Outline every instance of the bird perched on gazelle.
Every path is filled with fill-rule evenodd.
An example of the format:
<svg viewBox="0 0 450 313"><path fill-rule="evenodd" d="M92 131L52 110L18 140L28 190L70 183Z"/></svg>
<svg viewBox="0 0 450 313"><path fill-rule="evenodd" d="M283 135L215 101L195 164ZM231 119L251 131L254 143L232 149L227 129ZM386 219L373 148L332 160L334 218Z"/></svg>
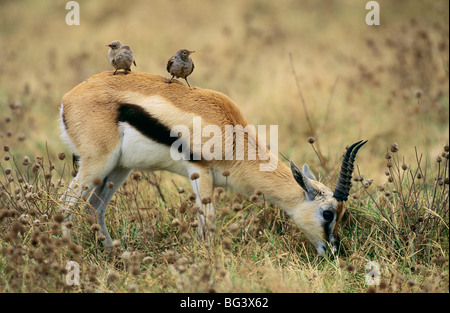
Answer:
<svg viewBox="0 0 450 313"><path fill-rule="evenodd" d="M118 72L116 71L123 69L126 75L131 70L131 66L133 63L136 67L136 63L134 59L134 56L129 46L123 45L120 41L116 40L107 45L110 47L108 54L108 59L111 64L115 69L113 76Z"/></svg>
<svg viewBox="0 0 450 313"><path fill-rule="evenodd" d="M194 68L194 64L190 56L190 55L196 51L190 51L186 49L183 49L178 51L175 55L170 58L167 64L167 70L172 76L169 82L170 84L174 77L179 78L184 78L190 88L190 86L187 77L193 72Z"/></svg>

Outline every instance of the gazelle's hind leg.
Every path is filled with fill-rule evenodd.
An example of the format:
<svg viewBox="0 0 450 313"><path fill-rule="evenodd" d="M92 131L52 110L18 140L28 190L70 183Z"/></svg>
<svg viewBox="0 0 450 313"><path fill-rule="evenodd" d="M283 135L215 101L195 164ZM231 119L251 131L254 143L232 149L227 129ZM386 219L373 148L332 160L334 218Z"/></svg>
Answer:
<svg viewBox="0 0 450 313"><path fill-rule="evenodd" d="M93 163L92 159L88 163L81 157L81 164L77 175L69 186L67 190L60 199L62 210L64 215L64 219L62 227L64 236L71 237L71 231L65 225L68 221L72 221L73 217L73 213L76 209L78 205L94 188L94 179L103 181L106 176L113 170L117 163L117 155L113 153L112 158L97 158Z"/></svg>
<svg viewBox="0 0 450 313"><path fill-rule="evenodd" d="M86 184L80 183L85 180L80 180L81 172L78 172L77 176L73 180L66 191L60 199L61 204L64 217L64 220L62 224L63 235L67 237L71 238L72 234L71 232L71 228L66 227L66 223L70 221L71 222L73 218L73 211L77 209L78 204L82 202L84 197L85 197L91 192L93 188L93 184Z"/></svg>
<svg viewBox="0 0 450 313"><path fill-rule="evenodd" d="M103 242L103 246L107 249L112 249L112 239L107 229L105 221L105 212L108 204L111 200L113 196L130 174L131 170L120 167L116 167L107 175L103 181L102 185L96 186L88 201L87 209L97 218L97 222L101 228L98 233L100 235L104 234L105 238Z"/></svg>

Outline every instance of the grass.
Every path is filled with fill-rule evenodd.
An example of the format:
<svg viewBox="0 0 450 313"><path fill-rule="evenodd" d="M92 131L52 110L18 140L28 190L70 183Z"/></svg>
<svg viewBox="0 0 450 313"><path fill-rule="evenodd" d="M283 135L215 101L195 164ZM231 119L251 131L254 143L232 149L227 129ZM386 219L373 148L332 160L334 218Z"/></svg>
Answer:
<svg viewBox="0 0 450 313"><path fill-rule="evenodd" d="M448 252L449 106L448 75L448 1L379 2L383 14L380 28L371 28L364 24L365 11L349 0L330 3L287 1L277 5L268 1L255 1L218 3L200 0L184 8L169 1L147 4L144 0L127 7L119 1L80 2L81 26L71 27L64 25L64 1L38 4L32 1L15 2L5 1L0 14L0 40L8 43L1 52L7 61L0 64L0 246L0 292L419 292L449 292ZM107 224L116 246L112 254L105 253L95 234L96 224L80 205L72 225L74 236L72 243L62 237L58 201L71 179L73 170L71 154L59 138L58 107L64 93L89 76L108 69L105 44L114 39L121 39L132 47L138 64L136 70L165 75L164 63L179 47L197 50L193 58L197 68L189 79L194 85L225 92L238 103L251 124L279 125L279 150L290 158L308 163L328 186L334 186L341 154L346 144L365 138L370 141L359 154L351 193L339 232L344 248L343 254L335 258L318 256L301 232L282 210L265 202L262 194L247 199L229 190L217 190L214 199L217 213L212 242L200 241L196 235L196 211L200 209L192 202L188 181L167 173L134 173L113 199L107 210ZM72 260L80 265L80 285L66 285L66 263ZM371 287L365 282L370 260L378 262L381 284Z"/></svg>

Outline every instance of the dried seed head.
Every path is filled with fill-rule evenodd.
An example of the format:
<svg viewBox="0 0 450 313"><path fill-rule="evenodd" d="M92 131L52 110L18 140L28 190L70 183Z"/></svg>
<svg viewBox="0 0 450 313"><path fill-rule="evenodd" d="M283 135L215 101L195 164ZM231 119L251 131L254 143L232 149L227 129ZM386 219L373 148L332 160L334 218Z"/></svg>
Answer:
<svg viewBox="0 0 450 313"><path fill-rule="evenodd" d="M312 144L315 142L315 138L313 137L309 137L308 140L309 143Z"/></svg>
<svg viewBox="0 0 450 313"><path fill-rule="evenodd" d="M9 151L9 146L5 145L4 146L4 151L7 152Z"/></svg>
<svg viewBox="0 0 450 313"><path fill-rule="evenodd" d="M148 264L154 261L154 260L151 256L147 256L143 258L143 262L147 263Z"/></svg>
<svg viewBox="0 0 450 313"><path fill-rule="evenodd" d="M132 175L132 179L135 180L141 180L142 176L142 173L140 172L133 172Z"/></svg>
<svg viewBox="0 0 450 313"><path fill-rule="evenodd" d="M218 187L217 189L216 187L217 192L219 195L223 193L224 193L224 189L222 187Z"/></svg>
<svg viewBox="0 0 450 313"><path fill-rule="evenodd" d="M211 197L206 197L201 199L201 203L204 205L206 205L212 202Z"/></svg>
<svg viewBox="0 0 450 313"><path fill-rule="evenodd" d="M232 210L236 212L242 210L242 208L243 208L241 204L238 204L236 203L232 205Z"/></svg>
<svg viewBox="0 0 450 313"><path fill-rule="evenodd" d="M193 173L190 175L190 179L193 180L195 180L199 178L200 177L199 173L195 173L197 172Z"/></svg>
<svg viewBox="0 0 450 313"><path fill-rule="evenodd" d="M448 144L444 146L444 150L445 152L449 152L449 148L450 149Z"/></svg>
<svg viewBox="0 0 450 313"><path fill-rule="evenodd" d="M184 223L181 223L179 227L181 232L184 233L187 231L188 231L189 226L186 222L182 222Z"/></svg>
<svg viewBox="0 0 450 313"><path fill-rule="evenodd" d="M371 179L367 179L369 180L365 180L363 183L363 187L366 188L367 188L372 184L373 180Z"/></svg>
<svg viewBox="0 0 450 313"><path fill-rule="evenodd" d="M355 268L352 264L348 264L346 268L347 271L352 272L356 269Z"/></svg>
<svg viewBox="0 0 450 313"><path fill-rule="evenodd" d="M54 221L60 224L61 223L64 221L64 215L61 213L59 213L54 216Z"/></svg>
<svg viewBox="0 0 450 313"><path fill-rule="evenodd" d="M102 179L98 177L94 177L92 183L96 186L102 186L103 184L103 183Z"/></svg>
<svg viewBox="0 0 450 313"><path fill-rule="evenodd" d="M188 205L189 204L185 201L182 201L180 204L179 212L182 214L184 214L186 212Z"/></svg>
<svg viewBox="0 0 450 313"><path fill-rule="evenodd" d="M211 233L215 233L217 229L215 225L211 223L212 224L208 225L208 228Z"/></svg>
<svg viewBox="0 0 450 313"><path fill-rule="evenodd" d="M96 218L94 216L90 215L88 215L87 218L86 218L89 224L92 225L96 222Z"/></svg>
<svg viewBox="0 0 450 313"><path fill-rule="evenodd" d="M196 213L200 210L200 206L198 204L194 204L190 209L190 213L193 215L198 214Z"/></svg>
<svg viewBox="0 0 450 313"><path fill-rule="evenodd" d="M418 100L419 99L423 96L423 91L419 89L418 88L415 92L415 96Z"/></svg>
<svg viewBox="0 0 450 313"><path fill-rule="evenodd" d="M96 232L100 230L101 228L99 224L96 223L91 226L91 230L92 232Z"/></svg>
<svg viewBox="0 0 450 313"><path fill-rule="evenodd" d="M58 155L59 160L64 160L66 156L67 155L63 152L60 152Z"/></svg>
<svg viewBox="0 0 450 313"><path fill-rule="evenodd" d="M437 162L440 163L442 162L442 157L440 156L439 155L436 159Z"/></svg>
<svg viewBox="0 0 450 313"><path fill-rule="evenodd" d="M408 168L408 167L404 162L401 167L402 167L403 170L407 170Z"/></svg>
<svg viewBox="0 0 450 313"><path fill-rule="evenodd" d="M69 243L69 248L74 254L78 255L82 253L82 247L72 242Z"/></svg>
<svg viewBox="0 0 450 313"><path fill-rule="evenodd" d="M222 243L224 248L228 250L230 250L232 246L232 240L229 238L224 238Z"/></svg>
<svg viewBox="0 0 450 313"><path fill-rule="evenodd" d="M227 177L231 174L230 173L228 170L226 170L222 172L222 176Z"/></svg>
<svg viewBox="0 0 450 313"><path fill-rule="evenodd" d="M238 223L235 223L231 224L229 229L231 232L235 232L239 230L240 227Z"/></svg>
<svg viewBox="0 0 450 313"><path fill-rule="evenodd" d="M131 260L132 255L131 254L129 251L125 251L121 254L120 258L125 261L127 261Z"/></svg>
<svg viewBox="0 0 450 313"><path fill-rule="evenodd" d="M116 273L115 272L111 272L113 273L110 273L107 279L108 284L112 283L118 279L118 277Z"/></svg>
<svg viewBox="0 0 450 313"><path fill-rule="evenodd" d="M398 152L399 148L399 147L398 143L395 142L391 145L390 150L390 151L394 153Z"/></svg>
<svg viewBox="0 0 450 313"><path fill-rule="evenodd" d="M194 202L196 201L196 194L191 192L190 192L188 196L189 201Z"/></svg>
<svg viewBox="0 0 450 313"><path fill-rule="evenodd" d="M379 285L379 288L382 290L386 289L388 286L386 282L385 281L381 281Z"/></svg>
<svg viewBox="0 0 450 313"><path fill-rule="evenodd" d="M177 227L180 225L180 220L178 218L174 218L171 223L172 226Z"/></svg>
<svg viewBox="0 0 450 313"><path fill-rule="evenodd" d="M222 208L222 215L229 215L230 213L230 207L228 206L226 206Z"/></svg>
<svg viewBox="0 0 450 313"><path fill-rule="evenodd" d="M185 189L182 187L181 186L178 190L178 193L181 194L185 193Z"/></svg>

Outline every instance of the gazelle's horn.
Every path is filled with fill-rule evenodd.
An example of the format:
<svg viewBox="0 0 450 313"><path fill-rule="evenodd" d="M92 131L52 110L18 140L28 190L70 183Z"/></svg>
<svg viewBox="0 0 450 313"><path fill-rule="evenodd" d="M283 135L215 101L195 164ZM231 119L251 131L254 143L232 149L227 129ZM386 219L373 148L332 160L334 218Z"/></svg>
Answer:
<svg viewBox="0 0 450 313"><path fill-rule="evenodd" d="M333 196L339 202L346 201L348 197L351 185L352 174L354 169L353 163L355 159L356 155L358 151L367 141L362 140L355 143L348 148L342 162L341 169L336 186Z"/></svg>

